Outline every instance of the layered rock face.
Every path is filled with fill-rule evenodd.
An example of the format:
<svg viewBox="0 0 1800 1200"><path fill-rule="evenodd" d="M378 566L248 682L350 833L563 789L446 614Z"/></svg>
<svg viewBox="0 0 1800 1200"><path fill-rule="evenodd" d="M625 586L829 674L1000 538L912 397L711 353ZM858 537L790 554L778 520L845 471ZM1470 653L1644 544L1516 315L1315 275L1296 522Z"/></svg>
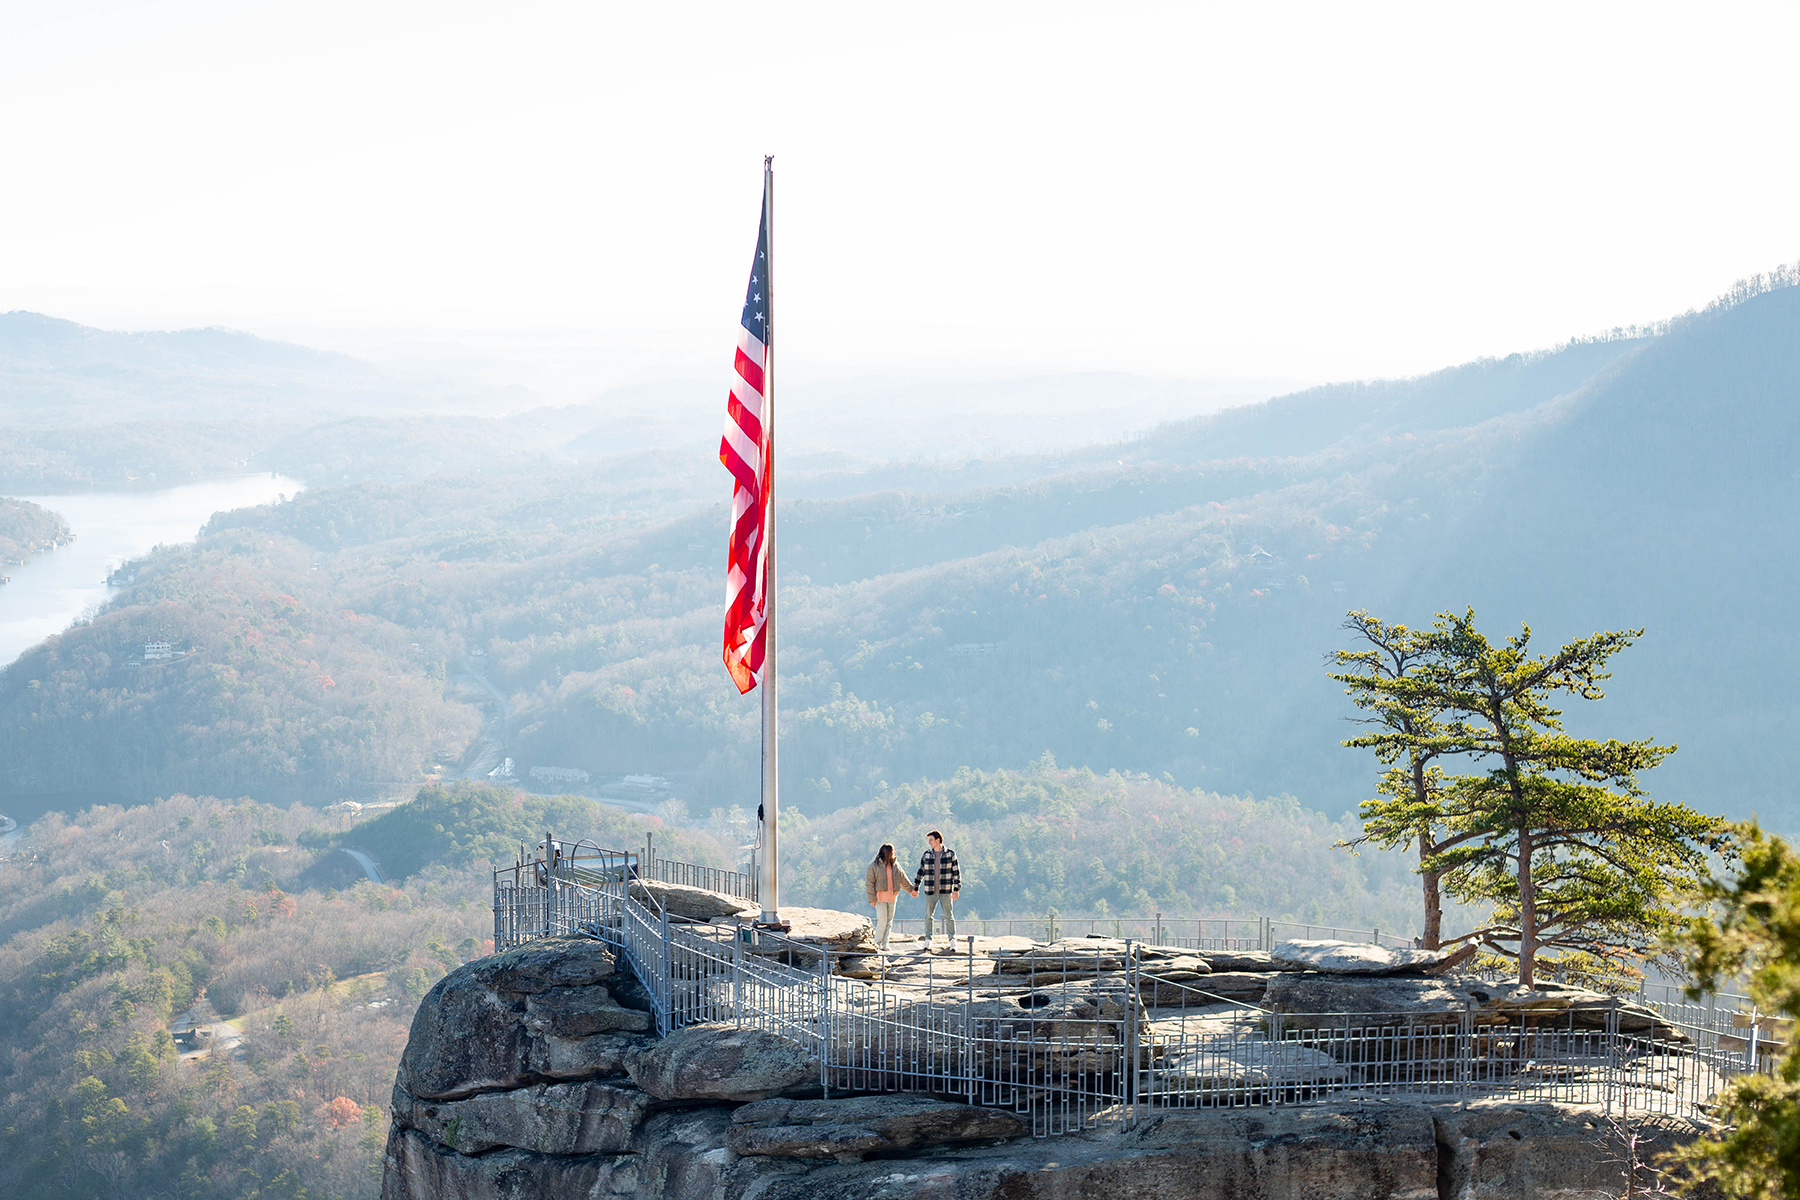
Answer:
<svg viewBox="0 0 1800 1200"><path fill-rule="evenodd" d="M1621 1194L1619 1137L1597 1113L1548 1105L1444 1107L1398 1104L1189 1110L1149 1116L1133 1128L1033 1139L1028 1116L923 1095L824 1096L820 1064L796 1043L762 1030L697 1025L658 1039L636 982L597 941L551 938L460 968L440 982L421 1004L397 1075L383 1189L383 1200L492 1200L645 1196L684 1200L856 1200L929 1196L951 1200L1062 1200L1082 1196L1182 1200L1532 1200ZM1638 1122L1640 1157L1695 1135L1687 1123Z"/></svg>

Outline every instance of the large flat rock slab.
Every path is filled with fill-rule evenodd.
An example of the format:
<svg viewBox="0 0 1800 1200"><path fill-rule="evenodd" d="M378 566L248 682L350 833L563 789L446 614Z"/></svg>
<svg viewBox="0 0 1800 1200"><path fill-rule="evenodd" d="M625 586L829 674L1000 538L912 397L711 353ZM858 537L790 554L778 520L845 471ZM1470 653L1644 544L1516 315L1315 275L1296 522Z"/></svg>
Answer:
<svg viewBox="0 0 1800 1200"><path fill-rule="evenodd" d="M1204 958L1213 972L1273 972L1278 970L1268 952L1259 950L1208 951L1198 952Z"/></svg>
<svg viewBox="0 0 1800 1200"><path fill-rule="evenodd" d="M1359 1027L1376 1024L1432 1025L1458 1022L1463 1014L1479 1007L1480 1001L1454 982L1422 976L1359 976L1322 974L1308 971L1283 973L1270 977L1262 1004L1282 1014L1283 1029L1318 1028L1346 1025Z"/></svg>
<svg viewBox="0 0 1800 1200"><path fill-rule="evenodd" d="M1424 973L1451 958L1455 951L1384 947L1379 945L1330 940L1290 940L1279 943L1269 955L1273 965L1280 970L1380 976Z"/></svg>
<svg viewBox="0 0 1800 1200"><path fill-rule="evenodd" d="M630 884L631 896L654 910L663 906L673 916L701 922L709 922L722 918L735 918L760 912L760 904L701 888L652 880L635 880Z"/></svg>

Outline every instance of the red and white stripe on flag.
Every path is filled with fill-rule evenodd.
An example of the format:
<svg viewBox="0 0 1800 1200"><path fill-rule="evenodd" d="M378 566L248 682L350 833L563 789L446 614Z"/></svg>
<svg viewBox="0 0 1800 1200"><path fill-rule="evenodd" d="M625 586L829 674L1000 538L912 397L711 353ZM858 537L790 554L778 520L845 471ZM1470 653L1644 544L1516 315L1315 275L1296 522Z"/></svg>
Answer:
<svg viewBox="0 0 1800 1200"><path fill-rule="evenodd" d="M767 228L759 231L758 246L746 299L719 457L733 478L722 658L741 694L748 692L760 682L765 648L767 542L766 484L771 472L770 444L765 429L764 379L767 367L768 307L766 302Z"/></svg>

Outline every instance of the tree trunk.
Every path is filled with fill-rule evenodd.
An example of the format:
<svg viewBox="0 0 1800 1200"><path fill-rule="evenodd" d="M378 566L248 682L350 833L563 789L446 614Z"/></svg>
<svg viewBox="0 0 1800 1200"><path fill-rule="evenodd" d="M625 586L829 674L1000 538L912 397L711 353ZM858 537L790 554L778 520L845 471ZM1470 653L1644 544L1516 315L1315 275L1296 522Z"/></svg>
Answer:
<svg viewBox="0 0 1800 1200"><path fill-rule="evenodd" d="M1536 944L1535 896L1531 860L1533 848L1530 828L1519 829L1519 879L1520 895L1519 975L1521 987L1534 987L1534 960Z"/></svg>
<svg viewBox="0 0 1800 1200"><path fill-rule="evenodd" d="M1424 949L1435 950L1440 948L1442 914L1441 910L1440 873L1421 870L1424 905L1424 927L1421 941ZM1413 790L1416 802L1423 806L1429 802L1425 759L1415 750L1411 755L1411 763ZM1418 830L1419 853L1422 864L1435 850L1432 826L1428 822Z"/></svg>
<svg viewBox="0 0 1800 1200"><path fill-rule="evenodd" d="M1440 950L1442 915L1440 873L1421 869L1424 901L1424 924L1422 940L1423 949ZM1422 864L1436 848L1429 842L1429 830L1422 829L1418 840L1420 857Z"/></svg>

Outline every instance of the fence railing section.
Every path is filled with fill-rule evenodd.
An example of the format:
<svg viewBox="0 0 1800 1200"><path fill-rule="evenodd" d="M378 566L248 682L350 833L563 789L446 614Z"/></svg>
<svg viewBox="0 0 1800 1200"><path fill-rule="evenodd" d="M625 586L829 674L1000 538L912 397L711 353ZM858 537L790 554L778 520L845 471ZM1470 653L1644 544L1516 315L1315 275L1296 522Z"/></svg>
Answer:
<svg viewBox="0 0 1800 1200"><path fill-rule="evenodd" d="M678 861L658 858L651 861L650 877L658 881L700 888L752 902L758 900L757 880L750 874Z"/></svg>
<svg viewBox="0 0 1800 1200"><path fill-rule="evenodd" d="M1146 916L1072 915L1047 913L1040 917L988 918L958 918L958 933L975 933L981 936L1026 936L1049 942L1065 937L1106 936L1203 951L1270 950L1281 941L1293 939L1352 940L1401 948L1413 946L1413 938L1380 931L1280 921L1262 916L1240 917L1180 917L1158 913ZM892 931L904 934L923 933L924 918L896 918Z"/></svg>
<svg viewBox="0 0 1800 1200"><path fill-rule="evenodd" d="M1065 947L992 960L973 951L919 959L895 974L871 951L830 949L741 925L688 923L657 907L654 896L632 887L639 856L587 846L565 848L548 863L523 863L495 874L496 949L554 933L583 933L611 944L649 992L659 1034L697 1023L726 1022L781 1034L817 1056L823 1092L915 1092L1015 1110L1042 1136L1136 1120L1171 1109L1354 1102L1400 1098L1458 1102L1494 1097L1599 1105L1611 1112L1689 1114L1705 1112L1723 1083L1743 1072L1772 1069L1769 1041L1787 1032L1723 999L1697 1006L1675 991L1615 998L1597 1029L1592 1016L1457 1012L1410 1018L1378 1013L1294 1014L1273 1011L1206 993L1206 978L1166 980L1135 945L1086 957ZM1640 1011L1626 1031L1621 1017L1635 1007L1653 1009L1664 1022L1647 1033Z"/></svg>

